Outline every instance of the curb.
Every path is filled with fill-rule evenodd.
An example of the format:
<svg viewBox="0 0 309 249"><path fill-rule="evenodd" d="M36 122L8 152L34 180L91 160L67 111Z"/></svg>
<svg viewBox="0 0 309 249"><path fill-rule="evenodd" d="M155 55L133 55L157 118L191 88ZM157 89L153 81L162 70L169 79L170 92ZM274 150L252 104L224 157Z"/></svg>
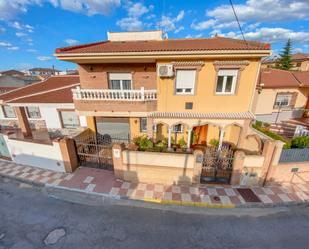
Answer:
<svg viewBox="0 0 309 249"><path fill-rule="evenodd" d="M309 200L299 202L295 201L279 203L250 203L240 204L234 205L236 204L210 203L196 202L184 201L186 202L180 201L166 200L146 198L142 199L138 199L126 197L104 193L91 192L83 190L70 188L51 184L47 183L43 183L37 182L33 180L29 180L22 178L6 175L0 173L0 177L6 178L28 184L38 187L42 187L48 190L64 190L84 194L95 197L102 197L103 199L107 199L111 201L132 201L136 202L163 205L167 206L169 205L195 207L215 209L225 209L246 208L250 209L251 208L270 208L281 207L302 206L302 205L309 206Z"/></svg>
<svg viewBox="0 0 309 249"><path fill-rule="evenodd" d="M18 181L24 183L32 185L38 187L45 187L45 185L46 184L42 183L32 180L30 180L22 178L11 176L0 173L0 177L1 177L9 179Z"/></svg>
<svg viewBox="0 0 309 249"><path fill-rule="evenodd" d="M187 202L179 201L168 200L154 199L142 199L142 201L147 202L160 204L165 205L170 205L189 206L199 207L214 208L234 208L237 206L233 204L219 204L221 203L215 204L209 203L195 202L185 201ZM130 199L133 200L135 199Z"/></svg>

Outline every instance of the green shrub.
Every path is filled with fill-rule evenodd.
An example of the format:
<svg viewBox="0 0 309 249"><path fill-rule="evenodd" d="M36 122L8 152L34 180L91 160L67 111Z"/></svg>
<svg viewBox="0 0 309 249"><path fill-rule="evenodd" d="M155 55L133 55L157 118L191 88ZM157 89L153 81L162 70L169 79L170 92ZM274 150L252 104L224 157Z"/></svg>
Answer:
<svg viewBox="0 0 309 249"><path fill-rule="evenodd" d="M138 146L139 150L143 151L148 150L153 148L153 143L151 139L150 139L146 136L142 136L134 138L134 143Z"/></svg>
<svg viewBox="0 0 309 249"><path fill-rule="evenodd" d="M209 143L211 145L215 147L218 147L219 145L219 140L215 139L211 139Z"/></svg>
<svg viewBox="0 0 309 249"><path fill-rule="evenodd" d="M262 127L262 123L263 125L262 121L256 120L254 126L256 127L260 127L258 128Z"/></svg>
<svg viewBox="0 0 309 249"><path fill-rule="evenodd" d="M285 143L284 148L287 149L291 147L291 145L290 141L286 139L280 135L269 130L267 130L269 129L265 127L261 127L254 125L252 127L268 136L274 139L275 140L279 140Z"/></svg>
<svg viewBox="0 0 309 249"><path fill-rule="evenodd" d="M184 149L187 148L187 144L183 136L180 140L179 138L178 144L179 143L180 148Z"/></svg>
<svg viewBox="0 0 309 249"><path fill-rule="evenodd" d="M163 151L167 148L167 144L166 144L162 141L157 142L154 146L154 151Z"/></svg>
<svg viewBox="0 0 309 249"><path fill-rule="evenodd" d="M291 146L293 148L309 148L309 137L307 136L300 136L298 137L294 137L296 138L292 139Z"/></svg>

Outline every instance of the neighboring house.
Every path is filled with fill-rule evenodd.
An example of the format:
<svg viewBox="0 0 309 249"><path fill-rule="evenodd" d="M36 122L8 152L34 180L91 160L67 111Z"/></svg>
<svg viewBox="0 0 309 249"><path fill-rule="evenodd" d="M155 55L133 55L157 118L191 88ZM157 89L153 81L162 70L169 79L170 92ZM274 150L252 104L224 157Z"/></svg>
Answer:
<svg viewBox="0 0 309 249"><path fill-rule="evenodd" d="M28 70L30 75L35 76L41 76L45 78L53 75L59 75L61 71L53 68L33 68Z"/></svg>
<svg viewBox="0 0 309 249"><path fill-rule="evenodd" d="M157 140L167 139L170 148L173 140L184 139L190 148L192 144L209 144L211 140L216 139L221 147L223 140L242 148L251 121L254 117L252 111L252 102L258 76L261 58L270 54L270 48L269 44L218 37L206 39L163 39L161 31L137 32L108 33L108 41L80 45L56 49L55 54L58 59L78 64L80 79L80 87L76 87L73 93L74 102L76 110L80 115L87 117L87 127L100 134L118 138L125 137L134 137L147 134Z"/></svg>
<svg viewBox="0 0 309 249"><path fill-rule="evenodd" d="M40 129L51 130L67 128L75 128L79 127L85 123L83 117L79 117L75 111L72 96L72 89L79 86L79 77L74 75L75 76L53 76L44 81L19 88L4 94L0 95L0 123L3 129L12 127L24 129L23 132L30 132L27 128L39 130Z"/></svg>
<svg viewBox="0 0 309 249"><path fill-rule="evenodd" d="M15 70L13 69L14 70L9 70L0 72L0 76L6 75L7 76L15 76L13 77L19 76L23 76L26 74L20 71Z"/></svg>
<svg viewBox="0 0 309 249"><path fill-rule="evenodd" d="M283 121L288 121L292 119L300 119L303 117L305 109L308 109L309 83L309 72L298 72L275 69L263 69L260 74L258 88L255 98L255 111L256 119L265 122L272 124L279 124ZM295 129L295 125L291 132L293 133ZM289 136L293 134L286 134ZM293 127L289 127L290 130Z"/></svg>
<svg viewBox="0 0 309 249"><path fill-rule="evenodd" d="M309 54L301 53L296 53L291 56L293 68L290 70L301 71L309 71ZM280 56L271 56L273 57L265 58L262 62L262 68L275 68L278 61L279 59L280 61Z"/></svg>
<svg viewBox="0 0 309 249"><path fill-rule="evenodd" d="M35 76L24 76L26 75L19 76L3 75L1 76L0 77L0 94L17 88L22 87L35 82L39 82L40 80L41 79Z"/></svg>

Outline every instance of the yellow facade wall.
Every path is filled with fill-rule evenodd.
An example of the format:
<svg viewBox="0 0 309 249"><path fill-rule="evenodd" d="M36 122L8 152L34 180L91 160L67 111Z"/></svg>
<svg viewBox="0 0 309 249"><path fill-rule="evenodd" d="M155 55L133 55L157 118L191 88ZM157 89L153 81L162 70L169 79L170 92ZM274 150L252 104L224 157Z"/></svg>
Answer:
<svg viewBox="0 0 309 249"><path fill-rule="evenodd" d="M132 138L140 136L147 135L147 132L141 132L140 129L140 118L138 117L134 117L129 119L130 127L131 136Z"/></svg>
<svg viewBox="0 0 309 249"><path fill-rule="evenodd" d="M309 89L288 88L284 88L268 89L264 88L261 93L256 96L257 100L255 112L255 114L270 114L273 112L277 112L277 109L274 109L274 104L277 94L281 92L289 92L293 93L296 92L298 93L295 105L295 108L302 108L306 106L308 94L309 94Z"/></svg>
<svg viewBox="0 0 309 249"><path fill-rule="evenodd" d="M244 112L250 110L250 107L257 78L258 69L260 64L259 60L255 60L251 60L250 62L241 73L239 82L236 87L236 91L234 95L216 95L215 92L217 76L217 72L213 64L215 60L204 60L205 64L199 72L197 76L198 78L195 87L195 91L194 95L175 95L175 78L162 78L158 77L158 103L157 107L159 112ZM193 110L185 110L185 102L193 102ZM171 63L171 61L158 61L158 64L163 63Z"/></svg>

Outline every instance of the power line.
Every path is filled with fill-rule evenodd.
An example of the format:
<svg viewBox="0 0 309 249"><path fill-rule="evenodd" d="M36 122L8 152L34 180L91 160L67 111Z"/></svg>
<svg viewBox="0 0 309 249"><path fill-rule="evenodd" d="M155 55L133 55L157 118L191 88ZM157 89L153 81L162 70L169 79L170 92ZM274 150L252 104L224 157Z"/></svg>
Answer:
<svg viewBox="0 0 309 249"><path fill-rule="evenodd" d="M246 40L241 26L237 15L235 10L234 7L232 0L229 0L231 6L236 20L238 24L238 26L239 28L244 41L248 47L248 44Z"/></svg>

